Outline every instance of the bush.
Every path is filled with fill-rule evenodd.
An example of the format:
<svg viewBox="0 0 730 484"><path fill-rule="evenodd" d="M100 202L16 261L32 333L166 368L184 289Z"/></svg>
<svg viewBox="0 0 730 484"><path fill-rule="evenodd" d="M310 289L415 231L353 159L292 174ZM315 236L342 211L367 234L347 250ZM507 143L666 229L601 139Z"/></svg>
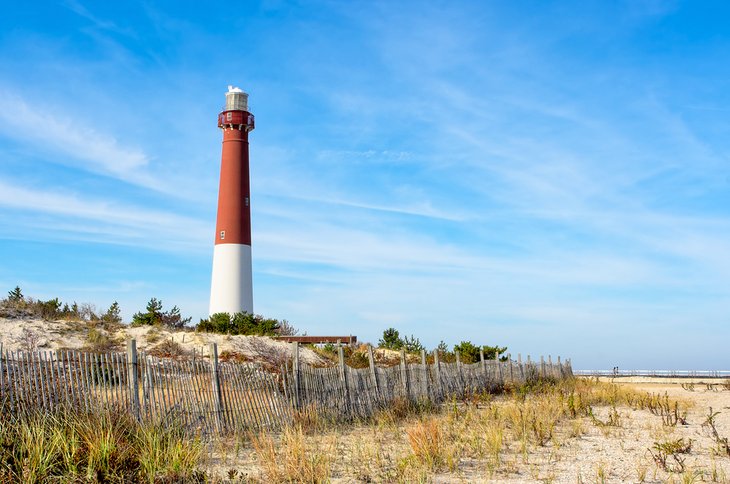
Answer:
<svg viewBox="0 0 730 484"><path fill-rule="evenodd" d="M472 363L480 361L480 347L474 345L469 341L463 341L459 344L454 346L454 351L459 353L462 363ZM485 360L493 360L499 354L501 354L507 350L507 347L491 346L486 345L481 347L481 349L484 353ZM506 361L506 357L502 357L500 361Z"/></svg>
<svg viewBox="0 0 730 484"><path fill-rule="evenodd" d="M239 312L232 315L228 313L216 313L205 319L201 319L199 324L196 327L196 331L223 334L240 335L276 336L279 332L280 324L278 320L259 315L255 315L245 312Z"/></svg>
<svg viewBox="0 0 730 484"><path fill-rule="evenodd" d="M133 315L131 326L135 327L137 326L154 325L161 325L162 321L162 302L157 300L156 298L151 298L146 307L146 313L138 312Z"/></svg>
<svg viewBox="0 0 730 484"><path fill-rule="evenodd" d="M398 331L394 328L388 328L383 333L383 337L379 340L378 347L381 348L396 350L403 349L407 352L412 353L419 353L425 349L418 339L413 336L401 338Z"/></svg>
<svg viewBox="0 0 730 484"><path fill-rule="evenodd" d="M19 286L16 286L14 289L8 292L8 301L12 303L18 303L24 301L24 297L21 290Z"/></svg>
<svg viewBox="0 0 730 484"><path fill-rule="evenodd" d="M35 303L36 309L36 315L47 321L51 321L59 318L60 314L59 310L60 310L62 303L56 298L46 301L40 301L40 300Z"/></svg>
<svg viewBox="0 0 730 484"><path fill-rule="evenodd" d="M426 348L420 343L419 339L411 335L411 337L404 337L402 346L405 351L411 353L419 353Z"/></svg>
<svg viewBox="0 0 730 484"><path fill-rule="evenodd" d="M438 353L442 362L447 363L452 363L456 361L455 353L449 350L448 346L442 339L436 349Z"/></svg>
<svg viewBox="0 0 730 484"><path fill-rule="evenodd" d="M96 309L93 304L85 303L80 306L75 302L70 306L66 303L61 302L58 298L55 298L44 301L25 296L17 285L13 290L9 291L6 299L0 300L0 315L11 318L39 318L48 321L53 321L61 319L71 320L83 320L89 322L97 321L99 318L96 313Z"/></svg>
<svg viewBox="0 0 730 484"><path fill-rule="evenodd" d="M119 305L115 300L113 303L105 313L100 318L102 322L116 324L121 323L122 317L121 319L121 313Z"/></svg>
<svg viewBox="0 0 730 484"><path fill-rule="evenodd" d="M131 325L134 327L148 325L159 325L174 329L180 329L190 322L192 318L182 318L179 308L175 305L170 311L163 311L162 301L155 298L151 298L146 307L146 313L139 312L134 314Z"/></svg>
<svg viewBox="0 0 730 484"><path fill-rule="evenodd" d="M228 334L231 330L231 316L227 313L216 313L205 319L201 319L199 323L196 327L196 331L213 333Z"/></svg>
<svg viewBox="0 0 730 484"><path fill-rule="evenodd" d="M400 349L403 345L403 340L400 338L399 333L395 328L389 328L384 330L382 339L379 340L378 347L381 348L396 350Z"/></svg>

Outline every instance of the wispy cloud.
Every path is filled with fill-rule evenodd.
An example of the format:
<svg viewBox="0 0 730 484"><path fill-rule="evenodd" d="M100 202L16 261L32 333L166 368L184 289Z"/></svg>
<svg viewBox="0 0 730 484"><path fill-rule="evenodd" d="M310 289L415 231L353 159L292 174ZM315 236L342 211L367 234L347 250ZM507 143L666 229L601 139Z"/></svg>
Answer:
<svg viewBox="0 0 730 484"><path fill-rule="evenodd" d="M90 21L96 28L132 37L134 37L134 33L131 29L119 27L117 23L109 20L105 20L98 17L92 13L80 2L76 0L64 0L63 5L80 16Z"/></svg>
<svg viewBox="0 0 730 484"><path fill-rule="evenodd" d="M48 160L116 178L123 181L155 189L162 189L160 182L143 170L149 165L149 157L142 149L125 147L114 137L67 116L55 113L48 106L32 105L20 97L5 90L0 93L0 130L5 136L30 146L46 154L57 153L65 155L60 157L49 157Z"/></svg>
<svg viewBox="0 0 730 484"><path fill-rule="evenodd" d="M206 242L211 229L210 223L172 213L148 209L100 198L83 197L76 194L54 192L47 189L21 187L0 179L0 207L34 215L26 217L17 216L13 233L30 240L51 239L93 240L99 242L138 246L164 251L190 251L197 252L208 248ZM19 230L21 226L38 229L31 232ZM50 218L38 217L44 214L54 216ZM4 237L13 237L6 232Z"/></svg>

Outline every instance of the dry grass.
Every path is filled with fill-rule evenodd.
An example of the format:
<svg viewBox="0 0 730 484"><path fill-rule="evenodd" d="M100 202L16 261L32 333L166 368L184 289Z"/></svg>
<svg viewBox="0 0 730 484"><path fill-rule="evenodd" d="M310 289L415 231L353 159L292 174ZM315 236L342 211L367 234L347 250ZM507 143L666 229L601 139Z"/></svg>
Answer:
<svg viewBox="0 0 730 484"><path fill-rule="evenodd" d="M691 401L638 391L612 384L578 379L559 383L516 388L499 397L492 395L444 404L440 409L419 407L403 401L366 421L348 427L320 416L313 407L298 414L296 427L279 436L260 434L244 442L239 462L247 478L260 482L318 482L330 479L347 482L429 482L474 481L611 482L624 481L725 482L730 460L706 446L692 446L690 454L677 454L680 460L686 455L700 460L687 460L683 467L669 466L665 469L654 461L648 451L654 443L688 442L685 427L667 416L666 408L673 417L676 408L680 416L692 407ZM593 450L595 445L615 449L613 454ZM662 447L668 454L668 463L677 463L671 455L675 448ZM573 468L571 463L587 458L581 468ZM256 457L250 465L243 464L248 454Z"/></svg>
<svg viewBox="0 0 730 484"><path fill-rule="evenodd" d="M331 464L335 443L331 437L327 439L306 439L302 427L288 427L277 439L269 433L260 433L251 437L251 443L255 452L257 461L262 471L263 477L270 482L301 482L316 483L329 481Z"/></svg>
<svg viewBox="0 0 730 484"><path fill-rule="evenodd" d="M174 422L167 422L163 425L144 425L137 422L127 414L110 412L84 413L70 410L49 414L38 413L13 415L0 423L0 456L3 464L0 470L0 482L154 482L182 480L194 476L203 459L202 445L195 439L184 436Z"/></svg>
<svg viewBox="0 0 730 484"><path fill-rule="evenodd" d="M724 414L691 410L691 402L595 381L576 380L513 389L498 397L487 395L449 402L437 408L400 401L367 420L346 426L310 407L297 413L294 425L279 433L240 434L233 442L224 439L208 445L220 461L217 468L206 462L204 443L185 435L174 425L140 425L127 415L62 413L51 415L36 414L0 420L0 482L45 482L65 479L81 482L180 482L195 478L209 483L233 478L243 482L419 482L440 481L645 482L726 482L730 459L726 447L728 428ZM684 390L693 395L703 390ZM683 426L680 416L690 422Z"/></svg>
<svg viewBox="0 0 730 484"><path fill-rule="evenodd" d="M435 418L432 417L421 421L419 421L405 429L412 452L412 457L422 466L431 471L436 471L440 470L446 466L448 462L453 463L439 423Z"/></svg>

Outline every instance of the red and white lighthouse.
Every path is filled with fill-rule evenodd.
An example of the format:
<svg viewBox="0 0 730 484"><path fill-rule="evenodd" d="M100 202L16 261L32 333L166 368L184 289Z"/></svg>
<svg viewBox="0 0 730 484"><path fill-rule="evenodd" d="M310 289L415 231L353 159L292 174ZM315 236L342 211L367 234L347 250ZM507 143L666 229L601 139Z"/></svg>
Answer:
<svg viewBox="0 0 730 484"><path fill-rule="evenodd" d="M254 117L248 110L248 94L236 87L229 86L224 110L218 115L218 127L223 130L223 136L220 179L210 301L209 314L223 312L231 314L244 311L253 314L250 201L249 164L249 148L248 135L254 128Z"/></svg>

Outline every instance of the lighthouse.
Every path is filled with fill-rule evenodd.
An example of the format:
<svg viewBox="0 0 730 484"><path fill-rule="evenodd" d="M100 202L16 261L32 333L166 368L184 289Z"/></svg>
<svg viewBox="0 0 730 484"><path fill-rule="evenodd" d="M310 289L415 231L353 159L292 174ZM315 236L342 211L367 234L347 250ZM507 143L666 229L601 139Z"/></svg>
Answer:
<svg viewBox="0 0 730 484"><path fill-rule="evenodd" d="M232 314L244 311L253 314L252 261L251 244L249 161L249 132L254 129L254 116L248 111L248 94L236 87L229 85L224 110L218 115L218 127L223 130L221 166L215 238L209 311L211 315L222 312Z"/></svg>

